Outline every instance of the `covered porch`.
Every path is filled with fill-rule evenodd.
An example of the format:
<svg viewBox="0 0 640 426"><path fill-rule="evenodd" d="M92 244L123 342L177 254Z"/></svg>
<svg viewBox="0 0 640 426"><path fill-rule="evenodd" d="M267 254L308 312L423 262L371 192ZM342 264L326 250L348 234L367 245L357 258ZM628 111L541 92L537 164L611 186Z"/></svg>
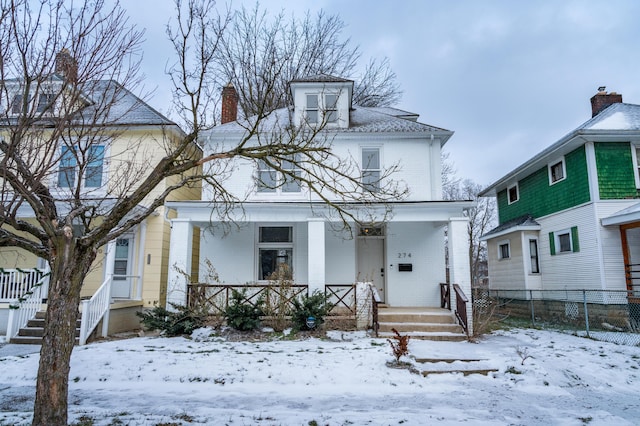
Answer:
<svg viewBox="0 0 640 426"><path fill-rule="evenodd" d="M467 231L467 220L462 211L471 206L472 202L402 202L365 209L359 205L347 206L362 225L350 222L345 229L343 222L321 203L281 202L246 203L231 212L227 221L212 219L213 206L207 202L169 202L166 206L177 213L171 221L171 233L167 301L183 305L187 303L187 286L193 282L235 285L265 283L279 265L287 265L295 285L307 285L310 292L325 291L327 287L365 282L373 283L383 303L389 306L441 307L440 283L445 282L448 264L450 282L456 282L466 294L470 294L470 285Z"/></svg>

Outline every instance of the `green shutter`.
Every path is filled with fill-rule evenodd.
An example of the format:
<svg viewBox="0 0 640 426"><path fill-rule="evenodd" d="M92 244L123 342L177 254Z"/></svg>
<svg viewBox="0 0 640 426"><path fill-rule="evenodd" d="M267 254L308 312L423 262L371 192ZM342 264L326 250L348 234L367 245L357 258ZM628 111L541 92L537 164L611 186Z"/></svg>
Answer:
<svg viewBox="0 0 640 426"><path fill-rule="evenodd" d="M556 253L555 244L554 233L550 231L549 236L550 254L553 255L557 254Z"/></svg>
<svg viewBox="0 0 640 426"><path fill-rule="evenodd" d="M578 230L577 226L575 226L571 228L571 233L573 249L573 252L579 252L580 250L579 239L578 234Z"/></svg>

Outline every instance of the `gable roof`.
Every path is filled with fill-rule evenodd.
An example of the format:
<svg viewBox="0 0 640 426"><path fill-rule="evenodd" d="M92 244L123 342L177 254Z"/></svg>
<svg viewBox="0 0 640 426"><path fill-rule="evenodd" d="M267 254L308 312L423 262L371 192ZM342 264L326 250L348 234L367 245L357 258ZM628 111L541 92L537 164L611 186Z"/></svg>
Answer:
<svg viewBox="0 0 640 426"><path fill-rule="evenodd" d="M348 79L344 78L330 75L322 73L316 75L301 77L296 79L292 79L289 83L304 83L308 82L313 83L346 83L350 82L352 83L355 81Z"/></svg>
<svg viewBox="0 0 640 426"><path fill-rule="evenodd" d="M97 125L116 126L146 125L165 126L177 126L177 124L169 119L142 100L115 80L99 80L86 82L86 88L80 96L85 106L79 109L72 121L79 123L93 122ZM0 125L11 125L17 121L17 117L10 117L1 121ZM55 74L50 77L50 81L54 84L61 84L64 80L59 76ZM53 121L55 117L45 117L40 120L40 124L46 124ZM5 81L20 84L18 79L10 79Z"/></svg>
<svg viewBox="0 0 640 426"><path fill-rule="evenodd" d="M542 151L489 186L478 195L483 196L494 196L501 190L547 165L549 161L566 154L584 144L587 140L592 141L612 142L627 141L634 139L640 140L640 105L623 103L616 103L611 105Z"/></svg>

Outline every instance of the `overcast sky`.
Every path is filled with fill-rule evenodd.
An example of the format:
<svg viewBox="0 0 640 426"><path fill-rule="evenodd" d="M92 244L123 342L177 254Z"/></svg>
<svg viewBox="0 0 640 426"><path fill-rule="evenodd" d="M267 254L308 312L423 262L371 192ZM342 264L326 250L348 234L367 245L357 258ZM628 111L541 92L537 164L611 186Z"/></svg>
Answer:
<svg viewBox="0 0 640 426"><path fill-rule="evenodd" d="M456 168L458 177L471 179L483 185L492 183L591 117L590 100L600 86L622 94L624 102L640 104L640 2L635 0L540 0L524 1L502 0L262 0L260 5L275 13L283 10L300 16L307 10L314 12L324 9L327 14L338 14L346 24L345 34L362 50L364 64L372 57L388 57L403 91L402 99L396 107L421 114L418 121L455 131L445 147ZM166 112L168 80L163 72L169 54L165 42L164 27L173 11L172 0L139 0L123 2L133 22L146 29L144 68L148 87L159 87L149 103L161 111ZM253 7L255 1L236 1L232 5Z"/></svg>

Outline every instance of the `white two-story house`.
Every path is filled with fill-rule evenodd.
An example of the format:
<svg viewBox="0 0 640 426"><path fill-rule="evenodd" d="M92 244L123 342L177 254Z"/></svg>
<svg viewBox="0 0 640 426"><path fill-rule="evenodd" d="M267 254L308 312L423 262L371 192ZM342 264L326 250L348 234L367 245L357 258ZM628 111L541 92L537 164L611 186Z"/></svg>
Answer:
<svg viewBox="0 0 640 426"><path fill-rule="evenodd" d="M166 206L176 214L171 221L170 263L168 301L185 304L187 291L183 272L203 278L207 273L207 264L213 265L222 284L258 283L266 281L280 263L290 266L295 284L308 284L310 292L324 289L325 285L370 282L374 284L384 302L391 307L441 307L440 283L447 282L446 241L451 282L459 284L466 294L470 294L467 219L462 212L473 204L469 201L443 201L442 196L441 173L441 151L454 132L416 121L419 115L387 107L369 108L352 104L353 81L326 75L320 75L289 82L294 105L273 111L263 122L262 132L289 126L310 126L323 122L322 133L334 154L358 166L350 169L367 186L385 185L379 179L392 164L400 167L389 177L408 190L390 203L367 206L366 215L358 210L361 206L356 198L345 205L359 219L347 230L321 197L296 180L286 178L260 161L241 160L226 168L228 175L223 186L244 202L229 214L234 226L227 226L230 218L220 219L215 213L219 207L211 189L203 182L202 201L169 202ZM231 120L210 130L200 142L207 157L215 146L239 141L247 133L246 125L234 117L234 90L227 86L223 91L223 121ZM291 167L295 175L295 164L284 164L283 168Z"/></svg>

